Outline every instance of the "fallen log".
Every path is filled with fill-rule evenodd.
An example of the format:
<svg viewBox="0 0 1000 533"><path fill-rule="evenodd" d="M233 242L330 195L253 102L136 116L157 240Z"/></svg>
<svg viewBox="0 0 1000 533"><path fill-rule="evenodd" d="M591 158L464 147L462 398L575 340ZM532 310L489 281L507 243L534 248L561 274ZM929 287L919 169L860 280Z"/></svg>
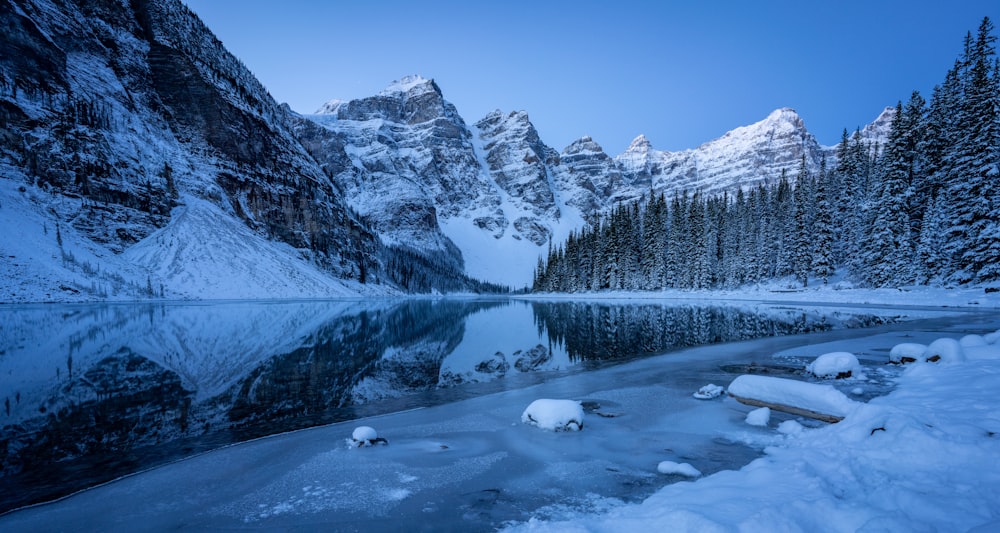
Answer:
<svg viewBox="0 0 1000 533"><path fill-rule="evenodd" d="M767 407L773 410L832 423L840 421L858 404L830 385L810 383L782 378L754 375L740 375L728 387L728 394L740 403L757 407Z"/></svg>

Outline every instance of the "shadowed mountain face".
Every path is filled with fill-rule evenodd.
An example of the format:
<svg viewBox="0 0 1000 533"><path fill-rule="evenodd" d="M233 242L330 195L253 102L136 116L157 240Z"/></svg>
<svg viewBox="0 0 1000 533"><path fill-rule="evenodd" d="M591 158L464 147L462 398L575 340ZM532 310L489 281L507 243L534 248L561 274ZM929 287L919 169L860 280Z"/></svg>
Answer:
<svg viewBox="0 0 1000 533"><path fill-rule="evenodd" d="M155 231L170 227L176 213L194 210L213 210L237 221L263 240L291 246L292 254L323 269L331 279L357 279L363 269L377 270L378 243L374 235L349 213L338 190L292 134L288 114L182 3L175 0L89 1L3 0L0 4L0 21L6 29L0 44L0 162L6 169L3 174L33 212L44 214L46 226L62 226L60 246L121 253L150 238ZM148 284L183 291L176 277L158 263L137 265L163 275ZM230 254L250 258L258 252L252 242Z"/></svg>

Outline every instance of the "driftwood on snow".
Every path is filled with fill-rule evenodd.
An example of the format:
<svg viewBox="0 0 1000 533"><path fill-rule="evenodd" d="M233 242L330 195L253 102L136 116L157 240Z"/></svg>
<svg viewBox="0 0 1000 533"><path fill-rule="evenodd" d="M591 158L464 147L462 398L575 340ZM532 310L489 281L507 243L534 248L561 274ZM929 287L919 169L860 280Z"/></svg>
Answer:
<svg viewBox="0 0 1000 533"><path fill-rule="evenodd" d="M845 417L810 410L798 407L755 399L736 395L730 392L729 395L739 402L748 405L756 407L767 407L774 410L791 414L819 420L824 422L833 423L841 421Z"/></svg>

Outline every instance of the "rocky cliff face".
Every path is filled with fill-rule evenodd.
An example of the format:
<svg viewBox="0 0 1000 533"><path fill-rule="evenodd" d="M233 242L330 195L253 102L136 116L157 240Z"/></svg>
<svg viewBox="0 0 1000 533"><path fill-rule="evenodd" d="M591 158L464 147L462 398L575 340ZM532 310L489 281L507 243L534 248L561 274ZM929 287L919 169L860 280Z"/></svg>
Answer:
<svg viewBox="0 0 1000 533"><path fill-rule="evenodd" d="M297 119L295 128L300 139L344 193L350 204L388 242L438 256L460 268L462 264L461 254L440 230L438 217L452 217L475 206L499 206L499 199L486 182L480 179L480 170L469 129L451 104L445 101L434 81L413 77L396 82L376 96L348 102L332 101L321 108L319 114Z"/></svg>
<svg viewBox="0 0 1000 533"><path fill-rule="evenodd" d="M506 114L498 110L489 114L475 124L477 136L481 141L490 176L500 189L509 196L514 204L535 216L556 218L560 215L555 199L555 193L549 178L549 169L559 163L559 156L557 152L543 143L526 113L522 111Z"/></svg>
<svg viewBox="0 0 1000 533"><path fill-rule="evenodd" d="M277 105L256 79L179 0L104 0L96 1L0 0L0 21L7 30L0 44L0 157L5 205L38 215L43 235L58 232L62 262L52 265L33 255L21 258L49 284L66 286L65 295L98 296L108 292L137 295L147 289L175 296L189 295L177 265L135 263L138 257L185 263L190 257L139 253L125 261L121 254L177 232L171 225L180 212L218 213L239 221L260 240L238 242L228 255L251 270L258 245L285 243L291 270L323 270L329 279L309 288L335 294L376 266L377 240L347 211L339 192L291 132L289 114ZM99 262L120 274L118 279L94 274ZM217 293L190 296L227 297L227 290L217 286Z"/></svg>
<svg viewBox="0 0 1000 533"><path fill-rule="evenodd" d="M377 95L359 100L327 102L316 114L298 118L295 129L300 140L338 185L351 205L389 243L410 248L467 271L471 276L516 285L525 284L540 247L545 245L564 219L550 176L560 159L556 151L543 144L525 113L493 113L469 127L433 80L412 76L398 80ZM506 266L516 263L514 276Z"/></svg>

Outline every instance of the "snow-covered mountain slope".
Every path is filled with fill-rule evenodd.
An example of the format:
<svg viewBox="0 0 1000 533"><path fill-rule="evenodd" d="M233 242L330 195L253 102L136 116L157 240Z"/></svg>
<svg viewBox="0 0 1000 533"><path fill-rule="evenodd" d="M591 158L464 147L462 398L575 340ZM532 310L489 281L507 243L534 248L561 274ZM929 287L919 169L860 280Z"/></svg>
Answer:
<svg viewBox="0 0 1000 533"><path fill-rule="evenodd" d="M304 116L296 124L297 135L343 191L350 205L389 243L406 246L450 264L459 265L472 277L519 287L529 283L540 252L554 234L563 238L583 221L572 211L563 213L550 177L550 166L557 162L557 153L543 144L524 112L505 115L496 111L470 128L433 80L411 75L393 83L376 96L347 102L335 100L324 105L317 114Z"/></svg>
<svg viewBox="0 0 1000 533"><path fill-rule="evenodd" d="M5 300L125 298L149 297L149 286L167 296L236 297L303 294L318 284L348 291L339 279L358 278L364 263L377 264L378 240L350 215L334 185L291 133L288 114L252 75L179 0L138 0L131 2L4 0L0 20L9 30L0 44L0 162L7 201L0 209L17 208L5 216L31 227L41 221L42 235L60 225L61 248L90 252L76 264L30 252L22 241L37 242L38 234L3 232L0 249L18 270L0 277L0 292ZM187 265L168 252L122 254L136 247L150 249L149 236L166 229L182 242L192 239L191 226L174 227L177 213L202 212L209 203L214 215L200 221L240 231L255 238L238 239L221 231L199 231L200 242L188 243L216 253L199 257L199 269L180 275ZM261 254L284 266L277 272L242 284L236 279L247 272L229 270L232 265L253 263ZM233 282L206 293L182 280L206 274ZM265 278L270 291L257 292ZM300 285L295 279L321 277Z"/></svg>

